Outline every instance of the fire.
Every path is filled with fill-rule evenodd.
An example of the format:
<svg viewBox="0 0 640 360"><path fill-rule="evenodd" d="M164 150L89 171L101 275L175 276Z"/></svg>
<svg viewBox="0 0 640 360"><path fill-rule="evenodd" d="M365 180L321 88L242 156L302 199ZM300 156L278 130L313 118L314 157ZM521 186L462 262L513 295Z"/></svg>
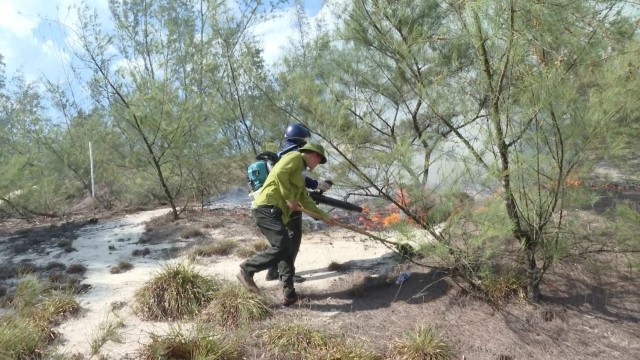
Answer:
<svg viewBox="0 0 640 360"><path fill-rule="evenodd" d="M383 226L387 227L391 225L400 221L400 217L399 214L395 213L391 214L392 215L387 216L382 220Z"/></svg>
<svg viewBox="0 0 640 360"><path fill-rule="evenodd" d="M578 179L579 178L567 177L564 182L565 187L569 187L573 186L574 187L578 187L582 185L582 180Z"/></svg>

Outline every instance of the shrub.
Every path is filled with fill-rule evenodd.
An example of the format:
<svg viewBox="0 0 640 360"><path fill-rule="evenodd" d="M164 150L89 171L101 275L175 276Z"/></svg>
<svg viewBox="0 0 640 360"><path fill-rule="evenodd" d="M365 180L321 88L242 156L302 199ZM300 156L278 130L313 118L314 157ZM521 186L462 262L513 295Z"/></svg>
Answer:
<svg viewBox="0 0 640 360"><path fill-rule="evenodd" d="M176 320L194 316L210 301L213 291L218 288L218 283L199 274L190 266L179 263L172 265L167 265L153 278L135 293L134 310L144 318L152 320Z"/></svg>

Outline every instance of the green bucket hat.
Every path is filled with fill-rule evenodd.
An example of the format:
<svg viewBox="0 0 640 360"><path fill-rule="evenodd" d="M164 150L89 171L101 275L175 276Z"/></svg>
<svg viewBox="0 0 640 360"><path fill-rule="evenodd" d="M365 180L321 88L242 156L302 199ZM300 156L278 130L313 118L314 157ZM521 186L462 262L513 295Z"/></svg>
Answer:
<svg viewBox="0 0 640 360"><path fill-rule="evenodd" d="M317 153L321 156L321 160L320 164L325 164L327 161L327 157L326 157L324 148L320 145L315 143L308 143L301 148L297 151L304 152L311 151Z"/></svg>

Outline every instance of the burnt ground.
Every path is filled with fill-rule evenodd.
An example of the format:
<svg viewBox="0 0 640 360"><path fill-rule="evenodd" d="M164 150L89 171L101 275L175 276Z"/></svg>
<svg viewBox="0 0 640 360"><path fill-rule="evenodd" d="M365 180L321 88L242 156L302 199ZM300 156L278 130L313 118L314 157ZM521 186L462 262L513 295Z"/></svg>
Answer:
<svg viewBox="0 0 640 360"><path fill-rule="evenodd" d="M593 260L577 256L563 260L547 274L541 287L543 297L540 302L531 303L516 298L498 308L469 295L440 270L419 268L403 263L398 268L412 272L409 278L402 286L386 280L362 283L353 279L339 281L327 288L303 294L303 300L293 308L276 311L276 317L256 325L256 330L267 328L272 322L291 321L308 324L352 339L381 354L385 354L390 344L421 326L433 328L437 334L451 345L457 359L640 359L640 288L637 270L629 270L625 265L630 258L603 253ZM73 252L73 242L79 230L97 220L84 219L58 224L49 224L13 231L5 227L0 244L4 255L1 281L6 292L24 264L10 261L27 248L37 252L45 252L52 247L66 246ZM173 242L193 226L228 231L230 237L242 232L259 238L248 212L241 209L217 209L212 211L188 211L178 222L169 222L165 219L155 219L138 241L152 241L156 243ZM599 214L619 201L622 192L603 198L594 213ZM263 355L256 346L258 339L247 339L246 358L257 358ZM51 265L30 269L50 277L50 272L67 268L72 264Z"/></svg>

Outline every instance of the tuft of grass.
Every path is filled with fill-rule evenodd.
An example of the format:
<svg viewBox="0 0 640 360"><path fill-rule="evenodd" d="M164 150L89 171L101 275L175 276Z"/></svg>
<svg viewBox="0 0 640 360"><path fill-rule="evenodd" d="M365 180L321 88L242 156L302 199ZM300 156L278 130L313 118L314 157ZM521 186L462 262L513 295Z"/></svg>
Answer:
<svg viewBox="0 0 640 360"><path fill-rule="evenodd" d="M515 296L519 299L526 299L527 280L525 274L524 274L516 269L509 268L502 271L500 274L487 276L482 282L484 290L488 299L492 304L497 305L503 304Z"/></svg>
<svg viewBox="0 0 640 360"><path fill-rule="evenodd" d="M134 310L145 319L154 320L175 320L189 318L200 312L210 301L213 293L219 286L217 281L205 277L196 272L192 266L180 263L166 265L163 269L135 293Z"/></svg>
<svg viewBox="0 0 640 360"><path fill-rule="evenodd" d="M218 221L215 221L207 222L203 224L203 227L207 229L215 229L219 228L224 227L224 221L220 221L222 220Z"/></svg>
<svg viewBox="0 0 640 360"><path fill-rule="evenodd" d="M174 220L172 213L168 212L170 213L165 214L152 218L145 223L145 231L149 232L155 229L171 223L175 221Z"/></svg>
<svg viewBox="0 0 640 360"><path fill-rule="evenodd" d="M174 328L166 335L151 334L151 342L145 345L137 356L141 360L178 359L213 359L238 360L242 358L240 352L234 344L224 338L223 334L217 332L208 328L199 326L189 333L184 333L180 329Z"/></svg>
<svg viewBox="0 0 640 360"><path fill-rule="evenodd" d="M237 246L237 242L232 239L227 239L221 241L199 246L193 249L193 253L198 256L206 257L215 256L223 256L230 255Z"/></svg>
<svg viewBox="0 0 640 360"><path fill-rule="evenodd" d="M256 250L252 248L244 246L242 246L235 249L235 255L241 258L247 258L251 257L256 254Z"/></svg>
<svg viewBox="0 0 640 360"><path fill-rule="evenodd" d="M223 286L213 294L211 301L205 310L201 313L201 319L205 322L212 322L227 330L234 329L246 324L268 318L272 312L266 300L261 296L251 292L239 285L228 283Z"/></svg>
<svg viewBox="0 0 640 360"><path fill-rule="evenodd" d="M45 351L48 344L56 338L57 334L53 329L58 321L71 314L77 313L79 306L71 294L65 294L53 290L32 274L21 279L17 286L15 296L8 305L13 311L4 316L0 316L0 353L3 359L33 359L40 358Z"/></svg>
<svg viewBox="0 0 640 360"><path fill-rule="evenodd" d="M48 334L41 330L40 326L34 321L27 317L17 314L12 315L0 318L0 353L3 359L27 359L31 356L35 357L38 354L42 354L46 348L49 341Z"/></svg>
<svg viewBox="0 0 640 360"><path fill-rule="evenodd" d="M117 274L125 272L130 270L135 266L129 262L124 261L120 261L119 263L111 268L110 271L111 274Z"/></svg>
<svg viewBox="0 0 640 360"><path fill-rule="evenodd" d="M34 275L25 275L19 282L17 286L15 295L10 306L18 311L24 311L32 309L35 305L41 301L41 296L48 290L46 285L42 282Z"/></svg>
<svg viewBox="0 0 640 360"><path fill-rule="evenodd" d="M67 268L65 264L58 262L50 262L46 265L45 269L50 271L52 270L63 271Z"/></svg>
<svg viewBox="0 0 640 360"><path fill-rule="evenodd" d="M270 246L271 245L267 242L263 240L258 240L254 242L253 242L252 246L255 251L257 252L261 252L269 248Z"/></svg>
<svg viewBox="0 0 640 360"><path fill-rule="evenodd" d="M393 359L404 360L445 360L452 359L453 356L450 345L436 336L432 329L423 327L419 327L415 332L402 339L396 339L390 346L388 357Z"/></svg>
<svg viewBox="0 0 640 360"><path fill-rule="evenodd" d="M86 272L87 268L85 265L78 263L74 264L72 264L67 268L66 272L70 274L83 274Z"/></svg>
<svg viewBox="0 0 640 360"><path fill-rule="evenodd" d="M204 233L201 228L200 228L196 226L191 226L187 227L181 231L180 236L185 239L187 239L199 237L204 236Z"/></svg>
<svg viewBox="0 0 640 360"><path fill-rule="evenodd" d="M70 292L66 293L57 292L53 292L46 295L46 298L42 301L34 306L33 311L30 316L33 319L38 323L45 325L55 325L60 321L68 316L77 314L80 307L78 303Z"/></svg>
<svg viewBox="0 0 640 360"><path fill-rule="evenodd" d="M280 323L270 328L262 334L267 350L274 358L281 359L306 359L310 360L333 359L353 359L370 360L381 359L377 354L367 351L362 343L357 344L346 341L343 337L333 335L322 330L312 328L302 324Z"/></svg>
<svg viewBox="0 0 640 360"><path fill-rule="evenodd" d="M328 270L338 272L344 270L344 269L343 265L337 262L333 261L327 266L327 268Z"/></svg>
<svg viewBox="0 0 640 360"><path fill-rule="evenodd" d="M137 249L133 250L132 255L133 256L139 257L140 256L144 257L150 254L151 252L151 250L147 247L146 247L142 249Z"/></svg>
<svg viewBox="0 0 640 360"><path fill-rule="evenodd" d="M124 343L124 338L121 331L124 327L124 322L120 319L113 321L107 319L104 323L100 325L96 333L93 337L90 344L91 351L91 355L97 355L102 347L106 342L111 341L118 343Z"/></svg>

